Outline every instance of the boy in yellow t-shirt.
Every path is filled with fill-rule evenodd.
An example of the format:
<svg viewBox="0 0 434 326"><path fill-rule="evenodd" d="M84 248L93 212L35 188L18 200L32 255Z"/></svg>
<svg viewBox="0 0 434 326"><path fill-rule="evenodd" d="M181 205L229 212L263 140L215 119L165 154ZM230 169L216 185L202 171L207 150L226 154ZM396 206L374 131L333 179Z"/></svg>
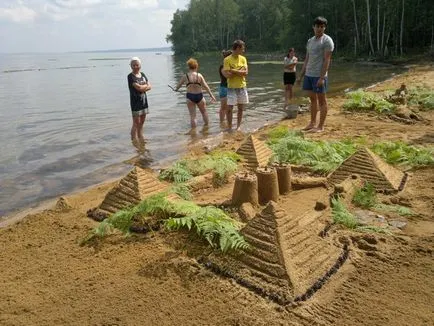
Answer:
<svg viewBox="0 0 434 326"><path fill-rule="evenodd" d="M223 74L227 79L228 88L227 97L227 108L228 106L227 118L228 126L231 130L232 126L233 105L237 105L238 109L237 116L237 130L240 130L245 104L249 103L247 90L246 87L246 77L248 73L248 67L246 58L242 55L245 49L245 44L242 40L237 40L233 43L232 50L232 54L224 59L223 70Z"/></svg>

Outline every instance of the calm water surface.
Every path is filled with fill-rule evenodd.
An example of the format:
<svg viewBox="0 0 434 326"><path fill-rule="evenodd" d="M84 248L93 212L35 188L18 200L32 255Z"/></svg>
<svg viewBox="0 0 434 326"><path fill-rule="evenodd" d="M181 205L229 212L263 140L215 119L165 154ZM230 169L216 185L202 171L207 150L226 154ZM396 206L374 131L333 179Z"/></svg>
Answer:
<svg viewBox="0 0 434 326"><path fill-rule="evenodd" d="M218 125L218 104L208 105L211 127L206 134L199 132L195 135L184 135L189 128L189 117L185 102L185 94L172 92L166 85L174 85L185 70L185 58L176 58L169 52L156 53L152 52L111 53L25 54L0 56L0 216L47 199L112 178L124 175L131 167L131 161L139 161L143 165L155 168L174 160L185 152L189 144L219 135L221 131ZM280 120L283 94L281 83L282 65L262 62L263 58L246 55L250 62L248 84L251 102L245 115L244 131L248 132L268 123ZM137 55L142 58L143 68L153 87L148 96L150 111L145 124L146 155L139 155L131 144L129 133L131 123L128 88L126 78L129 71L129 58ZM364 86L389 78L400 71L395 67L379 67L333 63L329 75L331 87L329 95L341 93L346 89ZM217 55L199 59L200 69L216 94L219 81L218 68L221 58ZM295 95L301 97L303 93L297 88ZM202 122L198 111L199 127Z"/></svg>

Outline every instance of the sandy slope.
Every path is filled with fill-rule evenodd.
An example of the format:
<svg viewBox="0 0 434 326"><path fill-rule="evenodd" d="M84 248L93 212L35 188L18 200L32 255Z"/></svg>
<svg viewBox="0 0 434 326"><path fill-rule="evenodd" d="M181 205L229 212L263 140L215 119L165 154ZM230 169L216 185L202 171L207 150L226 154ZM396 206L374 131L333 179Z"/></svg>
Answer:
<svg viewBox="0 0 434 326"><path fill-rule="evenodd" d="M364 235L334 228L324 240L314 238L317 230L322 228L327 216L306 222L297 234L293 228L286 233L288 254L300 272L294 276L300 287L306 286L320 275L333 262L320 258L326 247L336 244L350 243L350 255L343 267L311 298L298 306L283 307L259 296L232 280L218 276L201 266L195 258L203 245L187 234L158 232L153 234L139 235L126 239L116 235L87 246L80 246L79 242L96 223L86 216L86 211L100 203L113 184L99 186L82 193L66 197L72 208L56 207L33 215L0 230L0 276L0 325L432 325L434 320L432 304L434 297L434 168L411 171L409 183L398 198L408 203L420 216L411 218L404 232L394 237L383 235ZM345 115L338 111L344 99L334 98L330 100L331 109L326 133L310 136L317 138L336 139L349 136L366 135L370 142L387 139L402 139L411 143L434 145L433 113L425 113L426 124L407 125L374 117ZM278 205L289 216L299 216L311 207L324 190L318 189L297 191L279 199ZM376 89L395 88L403 82L410 86L427 82L434 88L434 71L432 66L413 69L410 73L380 85ZM195 199L199 202L220 202L231 196L232 184L217 190L200 192ZM281 121L285 125L300 129L309 119L304 115L294 120ZM237 148L241 137L230 136L225 143L226 148ZM334 255L330 246L330 257Z"/></svg>

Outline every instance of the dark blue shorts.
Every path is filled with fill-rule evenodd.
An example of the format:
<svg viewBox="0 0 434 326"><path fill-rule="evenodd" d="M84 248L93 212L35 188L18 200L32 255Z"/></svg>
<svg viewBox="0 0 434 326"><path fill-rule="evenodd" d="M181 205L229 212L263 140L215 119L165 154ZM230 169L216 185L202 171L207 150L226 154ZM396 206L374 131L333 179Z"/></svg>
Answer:
<svg viewBox="0 0 434 326"><path fill-rule="evenodd" d="M303 90L312 91L315 93L326 93L327 91L328 82L327 77L324 79L324 83L322 87L318 87L316 86L319 79L319 77L314 77L304 76L303 85Z"/></svg>
<svg viewBox="0 0 434 326"><path fill-rule="evenodd" d="M186 96L187 99L196 104L200 103L202 101L203 97L203 93L187 93Z"/></svg>

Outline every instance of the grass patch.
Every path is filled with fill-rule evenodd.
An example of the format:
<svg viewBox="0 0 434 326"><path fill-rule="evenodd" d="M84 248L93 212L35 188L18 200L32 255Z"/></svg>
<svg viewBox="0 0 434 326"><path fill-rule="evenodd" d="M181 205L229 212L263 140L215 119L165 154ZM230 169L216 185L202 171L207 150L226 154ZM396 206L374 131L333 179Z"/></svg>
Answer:
<svg viewBox="0 0 434 326"><path fill-rule="evenodd" d="M243 250L247 249L249 245L238 231L239 227L237 222L228 216L221 210L212 206L202 207L190 214L184 217L172 218L168 219L165 225L168 230L177 230L182 228L186 228L189 230L193 230L200 236L207 240L210 246L219 248L223 252L227 252L231 250Z"/></svg>
<svg viewBox="0 0 434 326"><path fill-rule="evenodd" d="M381 96L375 93L371 92L366 92L362 90L357 90L357 91L346 93L347 100L343 106L344 110L350 111L373 112L378 114L391 113L395 111L396 107L394 104L390 103Z"/></svg>
<svg viewBox="0 0 434 326"><path fill-rule="evenodd" d="M368 183L365 183L363 187L356 190L356 191L353 197L352 201L356 206L368 209L375 206L377 203L377 196L375 188L372 184Z"/></svg>
<svg viewBox="0 0 434 326"><path fill-rule="evenodd" d="M408 167L416 167L434 165L434 148L428 148L412 146L400 141L395 142L382 142L374 144L371 149L388 163L394 165L398 165Z"/></svg>
<svg viewBox="0 0 434 326"><path fill-rule="evenodd" d="M354 139L345 139L341 141L319 141L306 139L303 133L296 131L292 131L284 126L279 126L269 131L267 143L273 151L274 154L272 160L279 163L286 163L311 166L315 171L326 173L331 171L338 167L342 162L356 151L359 146L366 146L367 142L366 138L362 137ZM401 141L389 142L376 143L370 147L372 150L388 163L393 165L397 165L410 168L415 167L434 165L434 148L428 147L412 146Z"/></svg>
<svg viewBox="0 0 434 326"><path fill-rule="evenodd" d="M267 144L272 145L278 143L280 139L281 139L289 135L290 135L291 132L289 130L287 126L281 125L276 127L275 127L270 130L267 135Z"/></svg>
<svg viewBox="0 0 434 326"><path fill-rule="evenodd" d="M170 182L181 183L186 182L192 178L193 178L193 176L189 170L187 166L187 161L185 160L182 160L175 162L170 168L166 169L160 173L159 177L161 180L165 180Z"/></svg>
<svg viewBox="0 0 434 326"><path fill-rule="evenodd" d="M357 190L354 195L352 201L356 206L366 209L372 209L376 211L385 212L393 212L398 214L401 216L414 216L415 214L407 207L399 205L389 205L378 203L377 194L375 189L373 185L369 183L365 183L363 187Z"/></svg>
<svg viewBox="0 0 434 326"><path fill-rule="evenodd" d="M415 215L413 211L409 208L404 206L398 205L391 205L379 204L374 207L375 209L376 210L384 212L392 212L396 213L401 216L413 216Z"/></svg>
<svg viewBox="0 0 434 326"><path fill-rule="evenodd" d="M192 199L191 188L188 184L184 183L176 183L172 185L171 190L174 193L184 200L190 200Z"/></svg>
<svg viewBox="0 0 434 326"><path fill-rule="evenodd" d="M419 106L420 109L428 111L429 110L433 110L434 108L434 91L431 89L427 87L414 87L416 88L411 88L410 87L408 96L409 98L408 103L411 105L415 105Z"/></svg>
<svg viewBox="0 0 434 326"><path fill-rule="evenodd" d="M338 224L344 225L346 227L350 229L356 229L356 228L359 224L357 220L353 214L349 212L344 203L338 198L333 198L332 201L332 213L333 223Z"/></svg>
<svg viewBox="0 0 434 326"><path fill-rule="evenodd" d="M350 212L342 201L338 198L332 198L332 213L333 223L342 225L352 230L359 232L368 232L388 234L393 234L390 230L381 227L370 225L360 225L356 217Z"/></svg>
<svg viewBox="0 0 434 326"><path fill-rule="evenodd" d="M238 168L238 164L228 157L224 157L216 161L216 164L213 169L213 176L212 180L213 184L215 187L219 187L229 182L229 176L235 172Z"/></svg>
<svg viewBox="0 0 434 326"><path fill-rule="evenodd" d="M248 248L248 244L239 232L240 224L228 216L221 210L211 206L205 207L201 207L189 201L169 201L166 197L167 193L160 193L149 197L139 203L138 205L121 210L112 215L100 223L82 242L83 244L96 237L102 237L111 234L117 230L127 236L130 234L130 228L134 220L140 220L148 216L153 216L164 221L165 228L169 230L177 230L183 228L190 230L194 230L198 235L206 240L213 248L219 248L222 252L226 252L230 250L240 250Z"/></svg>
<svg viewBox="0 0 434 326"><path fill-rule="evenodd" d="M314 171L325 173L332 171L339 166L342 162L356 151L357 145L350 140L336 141L317 141L305 139L302 132L286 131L286 133L281 129L271 130L272 139L269 143L274 154L272 161L280 163L288 163L300 165L306 165L312 167Z"/></svg>
<svg viewBox="0 0 434 326"><path fill-rule="evenodd" d="M233 152L216 151L197 159L183 159L176 162L169 168L160 173L159 178L170 182L179 183L183 183L188 181L195 176L198 176L213 171L213 182L216 187L228 182L229 175L235 172L238 168L237 162L241 161L241 156Z"/></svg>
<svg viewBox="0 0 434 326"><path fill-rule="evenodd" d="M379 233L391 235L393 234L390 230L380 227L367 225L365 226L359 226L355 229L359 232L370 233Z"/></svg>

